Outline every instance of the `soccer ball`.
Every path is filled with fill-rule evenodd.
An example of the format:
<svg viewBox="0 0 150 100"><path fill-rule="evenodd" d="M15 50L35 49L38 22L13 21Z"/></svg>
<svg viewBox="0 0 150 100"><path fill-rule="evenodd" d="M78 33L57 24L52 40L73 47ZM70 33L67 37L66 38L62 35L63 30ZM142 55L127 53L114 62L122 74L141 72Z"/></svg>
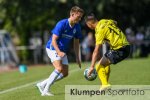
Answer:
<svg viewBox="0 0 150 100"><path fill-rule="evenodd" d="M95 68L89 77L88 74L89 68L88 68L84 70L84 76L86 80L91 81L95 80L97 76L97 73Z"/></svg>

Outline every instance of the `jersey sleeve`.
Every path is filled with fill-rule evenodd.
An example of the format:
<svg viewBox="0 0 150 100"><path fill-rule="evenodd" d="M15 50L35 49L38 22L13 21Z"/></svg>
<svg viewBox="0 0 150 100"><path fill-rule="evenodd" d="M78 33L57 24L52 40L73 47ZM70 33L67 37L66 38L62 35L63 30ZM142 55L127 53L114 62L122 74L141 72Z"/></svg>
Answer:
<svg viewBox="0 0 150 100"><path fill-rule="evenodd" d="M105 35L105 31L104 33L103 29L98 29L100 30L96 31L95 36L96 41L96 45L103 44L104 39Z"/></svg>
<svg viewBox="0 0 150 100"><path fill-rule="evenodd" d="M75 38L78 39L82 39L83 38L80 25L77 26L77 31L75 35Z"/></svg>
<svg viewBox="0 0 150 100"><path fill-rule="evenodd" d="M54 28L51 32L56 35L59 36L60 36L63 30L63 23L62 22L58 22Z"/></svg>

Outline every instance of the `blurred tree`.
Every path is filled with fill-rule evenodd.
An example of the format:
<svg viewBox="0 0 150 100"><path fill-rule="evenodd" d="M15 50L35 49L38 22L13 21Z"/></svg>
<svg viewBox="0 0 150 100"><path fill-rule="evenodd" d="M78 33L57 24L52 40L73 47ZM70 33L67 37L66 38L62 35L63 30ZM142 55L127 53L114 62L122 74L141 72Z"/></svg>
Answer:
<svg viewBox="0 0 150 100"><path fill-rule="evenodd" d="M20 37L21 38L20 45L28 45L28 40L31 35L33 30L37 31L41 31L49 28L55 24L57 17L57 16L56 12L60 12L56 10L57 6L57 1L51 0L35 0L37 1L29 0L0 0L0 20L2 20L1 27L2 28L7 30L10 31L12 35L17 33ZM23 51L21 55L23 59L26 59L28 55L29 54L25 52L27 51Z"/></svg>
<svg viewBox="0 0 150 100"><path fill-rule="evenodd" d="M12 36L13 34L17 34L20 36L21 40L20 45L28 45L28 40L31 35L33 31L39 31L41 32L48 29L50 30L56 23L59 20L63 18L67 18L69 15L69 11L72 6L77 5L78 5L85 10L85 12L93 11L98 17L99 18L110 18L114 19L119 22L119 23L123 28L123 29L129 26L134 26L134 27L142 25L145 25L150 23L150 10L150 0L81 0L31 0L0 0L0 27L1 29L5 29L11 32Z"/></svg>
<svg viewBox="0 0 150 100"><path fill-rule="evenodd" d="M0 0L0 20L1 26L0 28L3 28L8 30L12 32L12 34L17 32L20 36L22 39L21 44L27 45L26 44L28 43L26 38L30 37L31 30L41 30L48 29L53 26L56 22L56 21L61 19L62 18L66 18L69 13L69 9L74 5L78 5L85 9L86 13L88 11L94 11L94 13L101 18L112 18L119 21L125 27L128 25L136 25L145 24L144 19L149 22L149 20L150 14L145 12L148 12L150 8L150 1L148 0L141 0L143 1L135 0L93 0L83 0L82 2L78 0L35 0L37 1L29 0Z"/></svg>

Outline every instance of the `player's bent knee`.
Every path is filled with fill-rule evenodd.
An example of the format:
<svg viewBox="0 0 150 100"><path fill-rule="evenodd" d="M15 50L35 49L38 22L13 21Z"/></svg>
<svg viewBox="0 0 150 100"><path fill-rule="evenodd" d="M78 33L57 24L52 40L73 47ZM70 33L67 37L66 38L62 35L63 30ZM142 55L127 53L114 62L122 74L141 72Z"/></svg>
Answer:
<svg viewBox="0 0 150 100"><path fill-rule="evenodd" d="M63 65L63 70L62 72L65 78L66 77L68 76L68 65Z"/></svg>
<svg viewBox="0 0 150 100"><path fill-rule="evenodd" d="M61 66L56 68L59 72L61 72L63 71L63 69Z"/></svg>
<svg viewBox="0 0 150 100"><path fill-rule="evenodd" d="M100 65L106 66L110 65L110 63L109 59L104 56L103 56L100 61Z"/></svg>

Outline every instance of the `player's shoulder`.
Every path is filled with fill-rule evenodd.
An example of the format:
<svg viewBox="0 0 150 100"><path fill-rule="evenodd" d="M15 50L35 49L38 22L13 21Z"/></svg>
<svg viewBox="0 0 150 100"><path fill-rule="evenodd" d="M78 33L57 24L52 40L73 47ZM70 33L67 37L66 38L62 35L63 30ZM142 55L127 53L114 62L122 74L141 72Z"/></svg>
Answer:
<svg viewBox="0 0 150 100"><path fill-rule="evenodd" d="M111 19L101 19L100 21L99 19L98 25L100 29L105 29L103 28L107 27L107 25L114 23L115 23L115 21Z"/></svg>
<svg viewBox="0 0 150 100"><path fill-rule="evenodd" d="M102 19L98 22L102 24L103 24L107 23L111 21L111 19Z"/></svg>
<svg viewBox="0 0 150 100"><path fill-rule="evenodd" d="M68 19L63 19L61 20L60 20L56 23L59 24L64 24L68 22Z"/></svg>
<svg viewBox="0 0 150 100"><path fill-rule="evenodd" d="M109 20L105 19L100 19L102 20L99 20L96 28L97 30L101 29L100 30L104 28L105 28L105 27L107 24Z"/></svg>
<svg viewBox="0 0 150 100"><path fill-rule="evenodd" d="M113 23L117 24L117 21L116 21L112 19L102 19L98 22L101 24L108 24Z"/></svg>
<svg viewBox="0 0 150 100"><path fill-rule="evenodd" d="M52 33L54 33L54 31L61 30L63 30L66 25L67 19L61 19L63 20L59 20L56 24L53 30L52 29ZM56 32L55 31L55 33L56 33Z"/></svg>

